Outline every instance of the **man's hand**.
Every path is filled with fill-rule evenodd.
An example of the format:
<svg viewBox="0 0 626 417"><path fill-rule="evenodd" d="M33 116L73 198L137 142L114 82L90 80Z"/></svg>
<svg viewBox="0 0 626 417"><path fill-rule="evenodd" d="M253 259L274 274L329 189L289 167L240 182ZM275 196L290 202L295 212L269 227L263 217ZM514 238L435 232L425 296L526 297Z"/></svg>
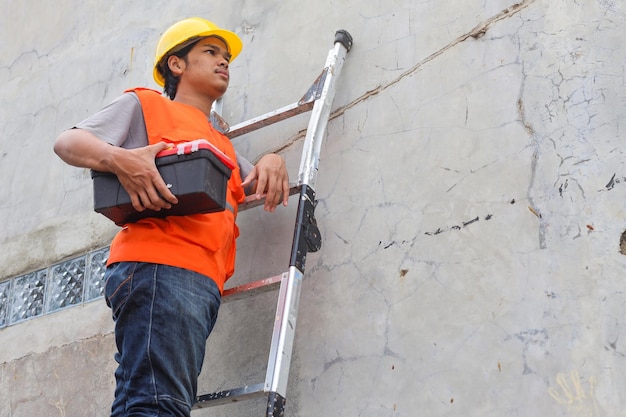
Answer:
<svg viewBox="0 0 626 417"><path fill-rule="evenodd" d="M264 211L274 212L276 207L280 202L282 197L282 204L287 207L289 195L289 186L288 175L283 158L276 154L267 154L261 158L249 174L243 181L242 186L245 188L253 183L254 198L259 199L265 197Z"/></svg>
<svg viewBox="0 0 626 417"><path fill-rule="evenodd" d="M121 184L130 196L133 207L140 212L146 209L156 210L167 209L178 202L177 198L173 195L163 180L156 167L155 158L156 154L170 146L165 141L156 144L129 150L120 148L112 160L111 171L116 174Z"/></svg>

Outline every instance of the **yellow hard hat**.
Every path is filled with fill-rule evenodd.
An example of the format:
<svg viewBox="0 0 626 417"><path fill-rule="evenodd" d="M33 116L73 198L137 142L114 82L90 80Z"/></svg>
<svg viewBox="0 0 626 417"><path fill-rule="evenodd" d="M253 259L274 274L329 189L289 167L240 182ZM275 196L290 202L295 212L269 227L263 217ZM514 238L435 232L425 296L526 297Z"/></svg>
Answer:
<svg viewBox="0 0 626 417"><path fill-rule="evenodd" d="M154 62L153 77L159 86L164 86L164 80L158 69L165 57L189 44L189 41L194 41L204 37L215 36L222 38L225 42L232 61L241 51L243 46L241 39L233 32L220 28L210 21L197 17L193 17L179 21L168 28L161 37L158 43Z"/></svg>

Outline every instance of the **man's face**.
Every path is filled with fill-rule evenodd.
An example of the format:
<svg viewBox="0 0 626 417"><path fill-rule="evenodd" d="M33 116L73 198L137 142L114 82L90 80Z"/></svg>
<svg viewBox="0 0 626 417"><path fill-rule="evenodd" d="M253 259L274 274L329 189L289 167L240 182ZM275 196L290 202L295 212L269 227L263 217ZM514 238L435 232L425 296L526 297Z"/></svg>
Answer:
<svg viewBox="0 0 626 417"><path fill-rule="evenodd" d="M213 99L219 98L226 92L229 82L229 62L231 58L224 41L216 37L207 37L197 42L187 56L185 68L180 81L187 83L198 92L204 93L208 95Z"/></svg>

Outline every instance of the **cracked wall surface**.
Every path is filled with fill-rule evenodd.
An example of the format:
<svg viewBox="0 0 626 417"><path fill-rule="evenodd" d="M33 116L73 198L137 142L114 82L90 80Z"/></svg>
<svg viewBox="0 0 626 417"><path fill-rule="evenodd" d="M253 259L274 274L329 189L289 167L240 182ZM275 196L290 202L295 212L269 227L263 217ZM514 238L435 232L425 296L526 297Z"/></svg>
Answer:
<svg viewBox="0 0 626 417"><path fill-rule="evenodd" d="M159 1L142 4L83 2L38 5L33 12L27 2L5 4L0 24L0 60L2 138L0 142L1 202L0 263L1 281L109 243L117 228L93 211L89 172L63 165L52 153L52 141L59 132L111 101L125 89L139 85L155 87L150 78L152 52L160 32L176 19L192 15L204 16L238 32L246 46L231 68L231 86L224 100L223 117L232 125L298 100L320 72L336 29L348 29L355 41L340 78L319 166L316 215L323 239L322 250L307 257L287 399L286 416L504 416L625 416L624 276L626 259L619 249L625 228L626 174L621 143L626 115L625 67L626 4L609 0L445 1L425 0L284 2L239 0L227 6L192 1L181 5ZM107 416L113 392L113 343L108 309L101 300L0 329L0 417L34 416ZM268 293L257 299L225 304L209 344L200 386L203 391L262 381L276 299ZM236 284L280 273L288 262L296 200L292 198L289 207L271 215L255 208L241 214ZM278 151L285 157L292 179L297 173L307 116L302 116L233 140L239 151L252 160L265 152ZM255 401L193 412L195 416L260 415L265 404Z"/></svg>

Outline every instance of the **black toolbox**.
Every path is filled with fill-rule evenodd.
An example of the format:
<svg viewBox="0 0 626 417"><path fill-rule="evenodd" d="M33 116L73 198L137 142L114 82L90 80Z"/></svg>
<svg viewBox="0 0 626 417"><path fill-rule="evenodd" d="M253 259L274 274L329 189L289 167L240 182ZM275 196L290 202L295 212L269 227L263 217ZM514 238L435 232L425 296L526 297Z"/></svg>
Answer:
<svg viewBox="0 0 626 417"><path fill-rule="evenodd" d="M122 186L115 174L96 171L91 171L94 189L94 210L104 215L119 225L134 222L147 217L162 217L223 211L226 206L227 183L235 166L230 158L205 139L177 144L172 148L160 152L156 157L156 165L164 181L179 201L169 209L136 211L131 204L130 196Z"/></svg>

